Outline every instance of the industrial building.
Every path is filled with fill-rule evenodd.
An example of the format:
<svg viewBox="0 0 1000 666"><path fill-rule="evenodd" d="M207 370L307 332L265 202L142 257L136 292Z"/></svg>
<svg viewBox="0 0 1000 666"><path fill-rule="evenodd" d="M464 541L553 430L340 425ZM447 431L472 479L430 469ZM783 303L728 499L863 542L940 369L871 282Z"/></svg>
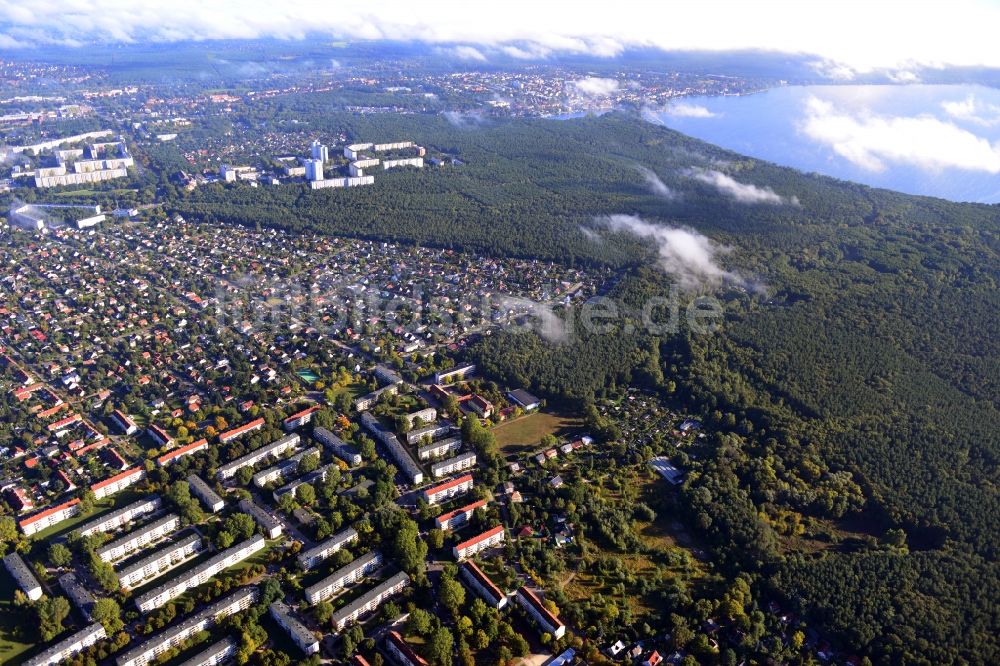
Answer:
<svg viewBox="0 0 1000 666"><path fill-rule="evenodd" d="M156 660L159 655L180 644L195 634L214 626L220 619L247 609L256 601L258 593L257 587L243 587L208 606L117 657L116 662L117 666L144 666Z"/></svg>
<svg viewBox="0 0 1000 666"><path fill-rule="evenodd" d="M137 597L135 603L140 612L147 613L163 605L187 590L202 584L223 570L238 563L264 548L266 543L263 537L256 535L254 537L221 552L189 571L184 572L181 576L165 583Z"/></svg>
<svg viewBox="0 0 1000 666"><path fill-rule="evenodd" d="M383 559L381 553L377 551L373 551L356 559L313 585L305 589L305 596L308 602L312 605L335 596L347 585L359 581L369 574L375 571L382 565Z"/></svg>
<svg viewBox="0 0 1000 666"><path fill-rule="evenodd" d="M346 545L359 539L356 529L350 527L335 534L313 547L299 553L297 559L299 567L303 570L308 570L314 567L337 552Z"/></svg>

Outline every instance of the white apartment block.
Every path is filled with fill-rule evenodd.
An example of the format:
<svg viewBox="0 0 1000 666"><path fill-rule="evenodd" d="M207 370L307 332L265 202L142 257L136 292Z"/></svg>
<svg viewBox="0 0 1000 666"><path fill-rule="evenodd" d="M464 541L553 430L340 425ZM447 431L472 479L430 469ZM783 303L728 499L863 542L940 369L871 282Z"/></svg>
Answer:
<svg viewBox="0 0 1000 666"><path fill-rule="evenodd" d="M459 566L459 573L468 586L474 591L489 605L498 610L507 605L508 601L507 595L503 593L473 561L464 561Z"/></svg>
<svg viewBox="0 0 1000 666"><path fill-rule="evenodd" d="M337 552L349 543L356 541L358 538L358 534L354 528L348 528L338 533L333 535L319 544L300 553L297 558L298 563L300 568L305 571L314 567Z"/></svg>
<svg viewBox="0 0 1000 666"><path fill-rule="evenodd" d="M82 537L97 532L107 532L115 530L142 516L155 512L163 505L159 496L152 495L102 516L81 526L78 531Z"/></svg>
<svg viewBox="0 0 1000 666"><path fill-rule="evenodd" d="M457 452L462 447L462 441L460 437L453 437L418 447L418 459L425 460L441 457L453 452Z"/></svg>
<svg viewBox="0 0 1000 666"><path fill-rule="evenodd" d="M253 604L259 592L256 587L244 587L230 594L120 655L116 659L117 666L144 666L155 661L161 654L182 643L198 632L210 628L220 619L247 609Z"/></svg>
<svg viewBox="0 0 1000 666"><path fill-rule="evenodd" d="M134 484L146 477L144 468L135 467L93 485L91 489L98 500L114 494Z"/></svg>
<svg viewBox="0 0 1000 666"><path fill-rule="evenodd" d="M99 548L95 552L102 561L110 563L125 557L145 546L155 542L175 532L180 526L180 517L175 514L169 514L149 524L133 531Z"/></svg>
<svg viewBox="0 0 1000 666"><path fill-rule="evenodd" d="M358 558L305 590L306 599L312 605L334 597L347 585L358 581L376 570L382 565L383 559L381 553L376 550Z"/></svg>
<svg viewBox="0 0 1000 666"><path fill-rule="evenodd" d="M453 427L450 423L434 423L414 428L408 431L405 436L407 444L414 445L419 443L426 438L435 439L448 434L452 431Z"/></svg>
<svg viewBox="0 0 1000 666"><path fill-rule="evenodd" d="M301 460L308 455L320 456L320 449L317 447L313 447L304 450L277 464L253 475L252 481L257 487L262 488L269 483L283 480L288 476L295 473Z"/></svg>
<svg viewBox="0 0 1000 666"><path fill-rule="evenodd" d="M475 510L486 506L487 502L485 499L477 501L444 514L439 515L435 519L435 526L440 529L446 530L455 528L465 524L471 519L474 514Z"/></svg>
<svg viewBox="0 0 1000 666"><path fill-rule="evenodd" d="M300 621L294 616L289 606L280 600L272 603L269 607L269 612L272 618L286 631L294 643L308 656L319 652L319 642L315 635Z"/></svg>
<svg viewBox="0 0 1000 666"><path fill-rule="evenodd" d="M99 623L94 623L60 641L35 657L24 662L23 666L54 666L68 660L88 647L107 637L104 627Z"/></svg>
<svg viewBox="0 0 1000 666"><path fill-rule="evenodd" d="M212 513L217 513L223 509L225 505L224 500L203 480L195 474L190 474L187 478L190 491L195 494Z"/></svg>
<svg viewBox="0 0 1000 666"><path fill-rule="evenodd" d="M4 565L19 587L27 596L30 600L36 601L42 597L43 593L41 586L39 582L20 554L13 552L3 558Z"/></svg>
<svg viewBox="0 0 1000 666"><path fill-rule="evenodd" d="M489 548L500 544L505 541L505 531L503 526L499 525L475 537L460 543L453 547L453 554L456 560L463 560L473 556Z"/></svg>
<svg viewBox="0 0 1000 666"><path fill-rule="evenodd" d="M411 141L402 141L403 142L380 143L382 144L367 145L375 152L382 152L390 150L397 150L414 147L414 143Z"/></svg>
<svg viewBox="0 0 1000 666"><path fill-rule="evenodd" d="M405 421L408 430L413 428L419 420L419 425L426 425L432 423L437 417L437 411L433 408L429 407L406 415L402 417Z"/></svg>
<svg viewBox="0 0 1000 666"><path fill-rule="evenodd" d="M426 489L422 491L422 495L426 502L431 505L439 504L453 498L467 493L471 491L474 484L472 475L467 474Z"/></svg>
<svg viewBox="0 0 1000 666"><path fill-rule="evenodd" d="M419 168L423 168L424 164L424 161L422 157L415 157L411 158L406 158L391 160L383 160L382 162L383 170L387 170L393 168L408 166Z"/></svg>
<svg viewBox="0 0 1000 666"><path fill-rule="evenodd" d="M206 649L200 652L184 662L179 666L217 666L226 662L235 654L238 647L236 641L231 638L226 638L215 643Z"/></svg>
<svg viewBox="0 0 1000 666"><path fill-rule="evenodd" d="M25 535L30 536L77 515L79 512L80 499L74 499L53 507L46 509L23 519L18 524Z"/></svg>
<svg viewBox="0 0 1000 666"><path fill-rule="evenodd" d="M333 625L337 631L341 631L346 627L355 622L359 617L376 609L387 599L403 590L410 582L410 578L406 573L400 572L381 583L354 601L335 612L332 619Z"/></svg>
<svg viewBox="0 0 1000 666"><path fill-rule="evenodd" d="M282 523L275 516L258 505L254 502L245 499L240 501L239 508L244 512L250 515L261 528L267 538L272 539L278 538L282 533Z"/></svg>
<svg viewBox="0 0 1000 666"><path fill-rule="evenodd" d="M466 452L455 457L436 463L431 466L431 470L433 478L439 478L453 473L471 469L476 465L477 460L477 456L475 452Z"/></svg>
<svg viewBox="0 0 1000 666"><path fill-rule="evenodd" d="M343 461L352 467L360 465L362 461L362 457L359 451L354 447L349 445L336 435L330 431L322 427L315 427L313 433L313 437L318 441L335 456Z"/></svg>
<svg viewBox="0 0 1000 666"><path fill-rule="evenodd" d="M270 457L278 456L288 450L295 450L299 447L300 439L298 434L292 433L236 459L218 468L217 475L220 480L226 480L234 477L240 468L254 465Z"/></svg>
<svg viewBox="0 0 1000 666"><path fill-rule="evenodd" d="M121 586L125 588L136 588L164 574L202 551L202 542L200 536L195 533L168 544L141 559L122 568L117 575Z"/></svg>
<svg viewBox="0 0 1000 666"><path fill-rule="evenodd" d="M159 607L188 590L206 582L223 570L236 564L264 548L266 543L262 536L256 534L254 537L221 552L189 571L185 572L179 577L169 581L137 597L134 602L139 611L145 614Z"/></svg>

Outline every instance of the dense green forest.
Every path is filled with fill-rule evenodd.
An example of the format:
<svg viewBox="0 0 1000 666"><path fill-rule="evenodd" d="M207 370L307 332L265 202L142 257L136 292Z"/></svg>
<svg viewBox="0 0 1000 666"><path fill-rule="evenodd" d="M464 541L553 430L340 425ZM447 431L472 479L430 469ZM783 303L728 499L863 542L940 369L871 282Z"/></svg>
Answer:
<svg viewBox="0 0 1000 666"><path fill-rule="evenodd" d="M613 334L578 332L559 345L531 335L499 334L482 339L468 354L504 382L532 387L549 399L583 408L627 383L657 387L703 413L711 433L684 464L692 471L681 491L691 520L715 546L719 559L733 572L750 572L760 593L780 597L878 663L996 663L1000 658L997 617L1000 498L997 492L1000 420L1000 208L902 195L787 169L739 156L622 114L568 121L525 120L459 127L433 116L354 116L326 114L314 121L357 140L409 139L459 157L464 165L381 174L373 187L311 192L300 186L261 188L213 186L175 196L174 207L186 216L464 248L480 252L614 266L624 276L611 290L634 319L645 297L665 294L670 279L653 269L651 248L619 235L597 243L584 232L595 216L627 212L658 223L689 226L730 247L725 264L768 285L761 297L730 289L717 293L725 303L725 324L718 334L653 336L620 323ZM690 168L713 168L799 203L782 205L738 203L690 176ZM276 99L247 121L280 120L320 110L325 102L320 95ZM637 166L652 169L675 196L669 199L653 195Z"/></svg>

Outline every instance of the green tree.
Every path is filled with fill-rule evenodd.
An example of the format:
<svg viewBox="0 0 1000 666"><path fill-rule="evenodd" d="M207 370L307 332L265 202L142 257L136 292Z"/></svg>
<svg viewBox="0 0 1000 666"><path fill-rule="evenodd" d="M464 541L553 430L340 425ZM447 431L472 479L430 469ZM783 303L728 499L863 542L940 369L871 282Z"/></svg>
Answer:
<svg viewBox="0 0 1000 666"><path fill-rule="evenodd" d="M435 630L432 634L427 644L426 651L426 656L429 661L436 666L451 666L454 641L453 635L449 629L442 626Z"/></svg>
<svg viewBox="0 0 1000 666"><path fill-rule="evenodd" d="M102 624L109 636L125 627L121 617L121 608L117 601L111 598L105 597L101 597L96 600L91 614L94 621Z"/></svg>
<svg viewBox="0 0 1000 666"><path fill-rule="evenodd" d="M64 567L69 565L72 560L72 553L68 547L62 543L57 542L49 546L47 554L49 562L56 567Z"/></svg>

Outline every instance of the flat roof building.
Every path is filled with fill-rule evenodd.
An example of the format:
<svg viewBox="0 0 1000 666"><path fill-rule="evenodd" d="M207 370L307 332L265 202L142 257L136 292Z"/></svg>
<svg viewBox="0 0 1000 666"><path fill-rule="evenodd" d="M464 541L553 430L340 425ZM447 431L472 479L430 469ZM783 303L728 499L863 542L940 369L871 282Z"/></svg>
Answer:
<svg viewBox="0 0 1000 666"><path fill-rule="evenodd" d="M452 452L456 452L462 447L462 441L460 437L453 437L444 439L421 446L417 448L418 457L421 461L444 456Z"/></svg>
<svg viewBox="0 0 1000 666"><path fill-rule="evenodd" d="M381 583L350 603L336 611L331 619L336 631L341 631L365 614L375 610L387 599L403 590L410 582L410 578L406 573L400 572Z"/></svg>
<svg viewBox="0 0 1000 666"><path fill-rule="evenodd" d="M381 553L376 550L361 556L305 590L305 597L310 604L315 604L321 601L335 597L347 585L358 581L375 571L382 565L383 559Z"/></svg>
<svg viewBox="0 0 1000 666"><path fill-rule="evenodd" d="M225 505L224 500L203 480L197 474L190 474L187 478L190 491L196 495L210 512L217 513L223 509Z"/></svg>
<svg viewBox="0 0 1000 666"><path fill-rule="evenodd" d="M241 543L228 548L178 577L142 594L135 599L136 608L144 614L162 606L172 599L188 590L204 583L223 570L238 563L264 548L266 543L263 537L257 535Z"/></svg>
<svg viewBox="0 0 1000 666"><path fill-rule="evenodd" d="M336 435L327 429L322 427L316 427L313 431L313 437L335 456L348 464L348 466L353 467L361 464L362 457L359 451L354 447L349 445Z"/></svg>
<svg viewBox="0 0 1000 666"><path fill-rule="evenodd" d="M296 472L302 459L309 455L314 455L318 458L321 450L317 447L312 447L296 454L282 461L275 465L260 471L253 475L252 479L252 483L261 489L268 484L277 481L281 481Z"/></svg>
<svg viewBox="0 0 1000 666"><path fill-rule="evenodd" d="M235 640L228 637L215 643L182 663L180 666L217 666L226 662L235 654L238 646Z"/></svg>
<svg viewBox="0 0 1000 666"><path fill-rule="evenodd" d="M39 582L20 554L13 552L3 558L4 565L19 587L31 601L36 601L41 598L43 592Z"/></svg>
<svg viewBox="0 0 1000 666"><path fill-rule="evenodd" d="M115 658L117 666L144 666L156 660L159 655L180 644L198 632L214 626L220 619L249 608L257 598L258 592L257 587L245 587L229 594L124 653Z"/></svg>
<svg viewBox="0 0 1000 666"><path fill-rule="evenodd" d="M476 453L470 451L459 455L452 458L435 463L431 466L431 470L433 478L439 478L446 475L470 469L476 465L477 459Z"/></svg>
<svg viewBox="0 0 1000 666"><path fill-rule="evenodd" d="M309 570L334 554L348 544L357 540L359 535L355 529L350 527L333 535L315 546L301 552L297 558L299 566L302 570Z"/></svg>
<svg viewBox="0 0 1000 666"><path fill-rule="evenodd" d="M159 547L151 553L142 558L123 567L117 572L119 583L123 588L136 588L164 574L202 551L203 547L201 537L195 532L180 539Z"/></svg>
<svg viewBox="0 0 1000 666"><path fill-rule="evenodd" d="M289 606L279 600L272 603L269 607L270 616L284 629L295 644L308 656L319 652L319 642L316 636L299 620L293 614Z"/></svg>
<svg viewBox="0 0 1000 666"><path fill-rule="evenodd" d="M79 581L74 573L66 573L58 578L60 586L69 598L77 607L85 618L89 621L91 620L91 614L95 601L94 597Z"/></svg>
<svg viewBox="0 0 1000 666"><path fill-rule="evenodd" d="M377 418L365 411L361 416L362 424L389 452L400 471L413 485L419 484L423 479L423 472L416 462L394 433L382 427Z"/></svg>
<svg viewBox="0 0 1000 666"><path fill-rule="evenodd" d="M102 624L94 623L60 641L34 657L24 662L22 666L54 666L68 660L88 647L107 637L106 632Z"/></svg>
<svg viewBox="0 0 1000 666"><path fill-rule="evenodd" d="M171 534L180 527L180 517L172 512L149 524L132 531L119 538L96 549L95 553L102 561L110 563L123 558L142 548Z"/></svg>
<svg viewBox="0 0 1000 666"><path fill-rule="evenodd" d="M300 443L300 438L298 434L292 433L242 456L218 468L217 475L220 480L224 480L234 477L239 469L256 464L270 457L275 457L288 450L294 450L298 448Z"/></svg>
<svg viewBox="0 0 1000 666"><path fill-rule="evenodd" d="M157 511L163 505L160 497L156 495L151 495L126 506L106 514L86 523L77 530L82 537L97 532L108 532L116 529L140 517Z"/></svg>
<svg viewBox="0 0 1000 666"><path fill-rule="evenodd" d="M282 523L271 513L267 511L251 500L242 499L239 503L239 508L244 512L252 516L268 539L277 539L282 533Z"/></svg>

